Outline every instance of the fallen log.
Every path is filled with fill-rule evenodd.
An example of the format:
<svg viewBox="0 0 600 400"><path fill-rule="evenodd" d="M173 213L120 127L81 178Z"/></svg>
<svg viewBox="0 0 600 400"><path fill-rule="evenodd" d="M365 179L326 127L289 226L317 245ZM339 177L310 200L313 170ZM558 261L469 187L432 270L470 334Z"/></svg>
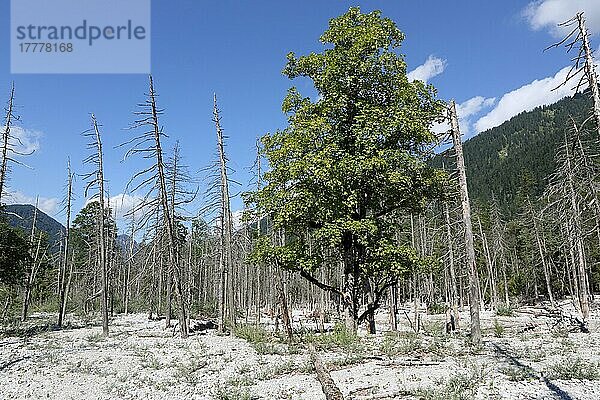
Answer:
<svg viewBox="0 0 600 400"><path fill-rule="evenodd" d="M311 360L313 364L323 391L327 400L344 400L343 396L341 392L334 382L329 372L324 366L321 360L316 353L316 351L313 344L309 344L309 351Z"/></svg>

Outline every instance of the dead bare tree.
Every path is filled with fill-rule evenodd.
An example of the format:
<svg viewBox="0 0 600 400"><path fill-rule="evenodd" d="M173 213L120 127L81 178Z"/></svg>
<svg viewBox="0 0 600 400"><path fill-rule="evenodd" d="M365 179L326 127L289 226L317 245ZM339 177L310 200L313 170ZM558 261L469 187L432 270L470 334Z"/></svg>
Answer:
<svg viewBox="0 0 600 400"><path fill-rule="evenodd" d="M578 78L577 84L575 90L578 91L586 82L590 91L593 102L593 113L596 123L597 132L600 136L600 91L598 87L598 75L595 69L593 54L585 19L583 12L579 12L574 17L558 25L562 27L572 28L569 34L565 36L562 40L550 46L546 49L558 47L564 44L569 53L573 48L577 48L578 53L572 60L574 63L567 75L564 82L556 88L566 85L572 79Z"/></svg>
<svg viewBox="0 0 600 400"><path fill-rule="evenodd" d="M70 239L71 207L73 196L72 187L74 175L71 170L70 160L68 160L67 167L67 192L64 201L64 207L66 214L66 221L64 238L62 263L60 263L59 272L59 295L58 326L62 328L66 308L67 298L66 294L68 281L67 276L67 270L69 262Z"/></svg>
<svg viewBox="0 0 600 400"><path fill-rule="evenodd" d="M219 161L220 181L219 179L220 195L220 208L219 212L220 236L220 251L219 255L220 265L219 291L218 306L218 329L220 333L224 332L226 320L226 317L232 325L235 325L235 306L233 298L232 273L232 254L231 250L232 242L232 222L230 204L229 181L228 175L227 160L224 148L224 137L217 102L217 97L215 93L214 97L213 120L215 124L217 137L217 146Z"/></svg>
<svg viewBox="0 0 600 400"><path fill-rule="evenodd" d="M597 199L590 199L589 182L585 167L586 162L581 159L586 157L581 151L582 147L577 146L577 141L581 128L572 119L572 127L571 132L564 132L564 142L556 156L557 164L557 169L551 177L545 193L549 203L547 207L557 215L559 223L564 226L564 230L568 240L565 257L571 267L571 277L572 293L577 300L576 305L581 312L584 321L588 319L590 314L590 293L586 270L587 260L584 240L589 233L589 227L586 226L585 215L592 211L588 209Z"/></svg>
<svg viewBox="0 0 600 400"><path fill-rule="evenodd" d="M92 152L84 161L84 164L88 164L93 166L93 171L85 174L83 178L87 183L84 194L87 197L90 190L95 190L92 199L98 202L99 206L97 218L97 235L98 261L101 274L101 299L103 335L107 337L109 333L108 318L108 266L107 257L106 238L105 215L106 211L105 200L105 185L103 161L103 153L101 136L98 123L94 114L91 114L91 122L92 126L90 130L84 132L84 136L89 137L88 149Z"/></svg>
<svg viewBox="0 0 600 400"><path fill-rule="evenodd" d="M28 310L31 298L31 295L33 284L37 270L41 247L42 231L39 231L39 237L36 242L36 229L38 206L38 199L36 199L36 203L32 220L32 224L29 241L30 243L30 257L31 261L27 275L27 282L26 280L23 296L21 322L25 321L27 318Z"/></svg>
<svg viewBox="0 0 600 400"><path fill-rule="evenodd" d="M0 164L0 205L4 204L3 203L11 163L27 167L25 164L15 158L15 156L30 155L34 152L25 153L18 150L18 146L23 144L20 139L12 134L13 122L19 120L19 117L14 114L14 106L15 88L14 83L12 84L8 102L5 108L5 114L3 130L1 135L2 157Z"/></svg>
<svg viewBox="0 0 600 400"><path fill-rule="evenodd" d="M469 199L466 173L462 145L462 141L458 121L455 102L452 101L449 108L449 116L457 167L463 218L466 254L467 269L469 273L469 300L471 323L471 339L474 344L479 344L481 341L481 332L479 310L480 312L480 297L479 280L475 260L475 255L473 235L471 220L471 211Z"/></svg>
<svg viewBox="0 0 600 400"><path fill-rule="evenodd" d="M157 96L154 85L153 78L150 74L148 99L139 106L143 109L134 113L140 118L133 123L132 129L145 129L143 133L119 146L131 146L126 153L125 159L137 154L147 160L151 160L151 165L135 174L127 185L128 191L133 185L132 192L147 190L141 202L131 210L129 214L138 212L142 215L139 222L139 226L145 226L152 217L158 214L162 215L162 223L154 228L158 234L162 228L165 234L168 250L169 268L172 268L178 311L179 329L182 338L188 338L187 312L182 285L181 276L180 254L178 250L176 223L172 218L173 214L167 187L167 179L162 142L163 138L167 137L160 125L159 117L164 111L158 108L156 100Z"/></svg>
<svg viewBox="0 0 600 400"><path fill-rule="evenodd" d="M451 225L449 207L447 202L444 203L444 211L446 234L446 238L448 249L448 270L450 282L450 307L454 320L453 325L451 316L451 327L458 329L459 327L459 322L460 318L458 310L458 292L456 275L456 271L454 263L454 247L452 239Z"/></svg>

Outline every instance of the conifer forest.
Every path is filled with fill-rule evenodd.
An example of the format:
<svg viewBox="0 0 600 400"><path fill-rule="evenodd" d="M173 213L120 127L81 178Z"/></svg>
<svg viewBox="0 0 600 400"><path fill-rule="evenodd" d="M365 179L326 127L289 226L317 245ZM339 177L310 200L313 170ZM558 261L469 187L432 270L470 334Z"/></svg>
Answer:
<svg viewBox="0 0 600 400"><path fill-rule="evenodd" d="M24 145L22 120L30 120L28 110L56 100L40 86L38 104L27 104L20 96L21 75L0 84L3 109L0 135L0 399L600 399L600 93L595 52L600 43L594 27L600 11L579 10L563 20L558 32L533 58L557 57L567 66L556 85L537 87L539 97L550 97L558 90L573 90L559 100L528 108L477 134L467 123L466 106L437 91L435 83L414 76L403 47L419 45L386 10L347 6L340 15L314 14L324 28L308 47L278 58L288 92L271 93L281 104L282 127L274 123L268 132L237 131L230 128L237 109L227 109L229 91L203 92L188 86L185 97L204 97L209 107L188 115L188 123L211 127L187 134L171 128L182 117L171 118L174 98L158 72L146 76L128 107L128 125L115 132L106 109L82 115L87 123L70 140L80 148L69 155L72 144L56 146L65 162L46 166L63 183L56 213L43 212L40 200L15 202L13 188L25 185L18 176L38 154ZM243 160L231 148L241 136L253 138ZM189 149L188 139L194 134L209 138L210 147ZM113 194L136 200L122 213ZM153 59L177 71L186 61ZM123 189L114 177L117 172L128 175ZM205 54L209 63L219 63L219 54ZM282 41L280 52L298 48ZM532 2L550 6L560 0Z"/></svg>

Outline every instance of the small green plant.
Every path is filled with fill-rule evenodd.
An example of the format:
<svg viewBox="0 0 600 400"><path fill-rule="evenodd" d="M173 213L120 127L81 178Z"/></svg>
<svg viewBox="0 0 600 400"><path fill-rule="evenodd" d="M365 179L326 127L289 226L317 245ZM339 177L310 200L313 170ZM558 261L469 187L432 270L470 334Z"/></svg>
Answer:
<svg viewBox="0 0 600 400"><path fill-rule="evenodd" d="M423 343L416 333L391 332L386 334L380 348L381 352L391 358L398 355L406 355L420 353L423 351Z"/></svg>
<svg viewBox="0 0 600 400"><path fill-rule="evenodd" d="M263 343L271 340L272 335L268 332L262 327L253 325L245 324L237 325L234 330L234 335L239 338L241 338L252 344L257 343Z"/></svg>
<svg viewBox="0 0 600 400"><path fill-rule="evenodd" d="M313 363L309 361L302 363L298 364L291 360L282 363L272 364L262 369L258 372L256 376L258 380L270 380L282 375L286 375L296 373L300 373L309 374L314 372L314 368Z"/></svg>
<svg viewBox="0 0 600 400"><path fill-rule="evenodd" d="M441 383L434 388L421 391L419 396L424 400L471 400L475 398L479 387L484 380L485 372L485 368L477 365L473 364L470 371L463 373L459 373L451 377L446 381Z"/></svg>
<svg viewBox="0 0 600 400"><path fill-rule="evenodd" d="M506 375L509 381L516 382L523 381L528 379L530 375L526 369L517 367L511 367L507 367L500 370L504 375Z"/></svg>
<svg viewBox="0 0 600 400"><path fill-rule="evenodd" d="M258 354L265 355L284 355L288 353L285 344L280 344L269 342L257 342L252 344L253 347Z"/></svg>
<svg viewBox="0 0 600 400"><path fill-rule="evenodd" d="M207 366L207 361L202 359L197 359L193 358L190 363L182 363L180 362L175 364L175 370L173 374L174 378L178 381L186 382L192 384L196 384L198 381L197 371Z"/></svg>
<svg viewBox="0 0 600 400"><path fill-rule="evenodd" d="M496 315L499 316L512 316L514 315L512 307L508 306L504 304L498 304L496 311Z"/></svg>
<svg viewBox="0 0 600 400"><path fill-rule="evenodd" d="M439 303L431 303L427 305L427 310L428 314L434 315L435 314L443 314L448 310L448 306L447 304Z"/></svg>
<svg viewBox="0 0 600 400"><path fill-rule="evenodd" d="M235 336L246 340L255 350L259 355L267 355L271 354L284 355L290 353L290 347L293 347L281 342L282 341L281 337L275 336L262 327L253 325L239 325L235 327L234 332ZM298 351L294 347L293 351Z"/></svg>
<svg viewBox="0 0 600 400"><path fill-rule="evenodd" d="M429 322L423 323L423 332L427 335L436 337L445 335L445 323L442 321L433 321Z"/></svg>
<svg viewBox="0 0 600 400"><path fill-rule="evenodd" d="M96 343L102 341L105 337L99 332L95 333L94 333L86 337L86 340L90 343Z"/></svg>
<svg viewBox="0 0 600 400"><path fill-rule="evenodd" d="M502 337L504 333L504 328L502 324L497 320L499 319L494 319L493 332L494 330L494 336L498 338Z"/></svg>
<svg viewBox="0 0 600 400"><path fill-rule="evenodd" d="M220 400L254 400L259 398L252 395L247 388L242 388L235 386L227 386L218 388L215 394L215 399Z"/></svg>
<svg viewBox="0 0 600 400"><path fill-rule="evenodd" d="M313 343L319 348L324 349L341 348L348 351L356 351L360 342L360 339L357 334L347 329L345 325L341 323L337 323L334 327L333 332L324 334L310 335L305 336L307 341Z"/></svg>
<svg viewBox="0 0 600 400"><path fill-rule="evenodd" d="M545 369L544 374L548 379L571 380L600 380L600 364L599 364L584 360L579 357L566 357L558 362L549 366Z"/></svg>

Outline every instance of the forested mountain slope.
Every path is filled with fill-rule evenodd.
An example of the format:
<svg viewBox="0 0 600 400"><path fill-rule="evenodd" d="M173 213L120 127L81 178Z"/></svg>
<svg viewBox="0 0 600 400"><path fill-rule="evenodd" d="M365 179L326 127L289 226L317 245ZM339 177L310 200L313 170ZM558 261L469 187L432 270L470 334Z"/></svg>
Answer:
<svg viewBox="0 0 600 400"><path fill-rule="evenodd" d="M14 227L23 229L28 234L31 230L35 207L33 205L19 204L14 204L4 206L6 221L7 219L8 224ZM47 233L49 244L53 250L58 250L60 246L60 241L62 236L65 231L65 227L60 223L40 210L37 210L36 228Z"/></svg>
<svg viewBox="0 0 600 400"><path fill-rule="evenodd" d="M555 155L558 147L564 139L564 131L572 127L571 116L579 124L591 114L591 101L587 92L566 98L548 106L538 107L531 111L521 113L499 126L483 132L464 143L464 150L470 196L474 203L489 203L493 196L505 212L514 213L518 205L518 195L520 191L536 196L541 195L547 183L548 178L555 168ZM451 149L433 158L436 166L452 164ZM592 127L592 122L585 126Z"/></svg>

